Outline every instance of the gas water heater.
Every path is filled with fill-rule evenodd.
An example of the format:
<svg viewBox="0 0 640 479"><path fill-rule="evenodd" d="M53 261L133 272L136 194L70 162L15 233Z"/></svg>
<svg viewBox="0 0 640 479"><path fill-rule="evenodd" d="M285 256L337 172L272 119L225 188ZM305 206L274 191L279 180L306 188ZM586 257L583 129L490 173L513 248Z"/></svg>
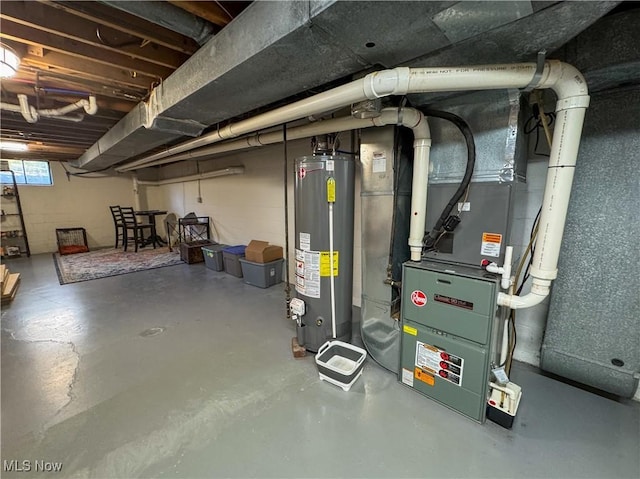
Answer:
<svg viewBox="0 0 640 479"><path fill-rule="evenodd" d="M297 321L297 337L299 345L315 353L327 340L334 339L350 342L352 333L352 284L353 250L354 180L354 161L346 156L316 155L298 158L295 162L295 283L296 295L291 304L292 317Z"/></svg>

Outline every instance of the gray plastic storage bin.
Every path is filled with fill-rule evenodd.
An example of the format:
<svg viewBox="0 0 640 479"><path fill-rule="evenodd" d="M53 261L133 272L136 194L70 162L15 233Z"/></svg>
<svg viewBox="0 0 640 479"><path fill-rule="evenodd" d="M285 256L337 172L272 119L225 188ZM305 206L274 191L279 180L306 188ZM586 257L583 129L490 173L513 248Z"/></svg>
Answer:
<svg viewBox="0 0 640 479"><path fill-rule="evenodd" d="M236 246L231 246L223 249L223 254L224 268L227 273L240 278L243 277L242 269L240 261L244 256L246 245L238 245Z"/></svg>
<svg viewBox="0 0 640 479"><path fill-rule="evenodd" d="M268 263L259 263L248 261L245 259L240 259L244 281L245 283L262 288L267 288L276 284L282 282L282 271L283 259L279 259Z"/></svg>
<svg viewBox="0 0 640 479"><path fill-rule="evenodd" d="M218 244L216 245L210 245L202 247L202 252L204 259L206 267L215 271L224 271L224 265L223 254L222 250L229 246L222 244Z"/></svg>

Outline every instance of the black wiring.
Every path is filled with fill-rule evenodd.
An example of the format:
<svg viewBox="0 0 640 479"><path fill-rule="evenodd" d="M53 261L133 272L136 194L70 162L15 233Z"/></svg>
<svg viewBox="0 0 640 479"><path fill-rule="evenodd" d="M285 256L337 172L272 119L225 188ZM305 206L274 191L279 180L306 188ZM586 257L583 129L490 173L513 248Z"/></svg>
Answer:
<svg viewBox="0 0 640 479"><path fill-rule="evenodd" d="M540 137L540 129L543 128L542 120L540 116L540 110L537 104L533 104L533 113L529 119L525 122L524 129L524 134L529 135L535 132L535 142L533 152L535 155L549 157L549 154L539 152L538 149ZM547 113L543 112L548 121L548 126L553 125L557 114L554 112Z"/></svg>
<svg viewBox="0 0 640 479"><path fill-rule="evenodd" d="M460 131L464 137L467 148L467 164L463 178L458 188L448 203L443 210L441 215L432 229L430 233L425 232L424 244L427 251L434 249L439 239L443 236L445 232L450 231L460 222L460 216L450 216L453 208L467 191L469 187L473 173L476 159L476 153L474 137L470 127L463 119L456 115L451 113L442 111L426 109L422 111L425 116L441 118L452 122Z"/></svg>
<svg viewBox="0 0 640 479"><path fill-rule="evenodd" d="M528 279L529 280L531 267L533 263L533 259L535 251L535 242L533 242L529 253L529 260L522 280L516 291L516 295L520 295L525 284ZM540 218L542 207L540 207L532 225L530 233L530 241L532 241L536 226L538 223Z"/></svg>
<svg viewBox="0 0 640 479"><path fill-rule="evenodd" d="M98 173L112 169L112 166L107 167L97 170L93 171L77 172L72 172L68 170L64 163L61 162L60 164L65 171L66 175L68 179L72 176L78 177L93 178L103 178L108 177L108 175L90 176L86 176L96 173Z"/></svg>
<svg viewBox="0 0 640 479"><path fill-rule="evenodd" d="M511 310L509 317L509 344L510 342L509 352L505 361L501 366L506 366L506 370L507 374L510 374L511 366L517 342L517 332L515 318L516 314L516 310ZM522 281L518 286L515 294L519 296L530 275L530 270L533 263L533 259L535 251L535 242L532 242L541 213L542 207L540 207L532 225L529 237L530 241L532 244L529 254L529 260Z"/></svg>

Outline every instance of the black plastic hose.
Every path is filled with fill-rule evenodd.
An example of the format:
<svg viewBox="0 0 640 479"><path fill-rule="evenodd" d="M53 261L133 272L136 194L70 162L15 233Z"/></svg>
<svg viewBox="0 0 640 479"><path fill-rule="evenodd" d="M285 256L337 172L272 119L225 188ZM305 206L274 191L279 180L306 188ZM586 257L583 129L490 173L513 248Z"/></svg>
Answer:
<svg viewBox="0 0 640 479"><path fill-rule="evenodd" d="M476 154L474 138L471 130L468 124L460 117L451 113L437 110L423 109L423 114L428 117L435 117L447 120L451 122L460 130L464 137L467 147L467 163L464 176L458 188L446 206L430 233L425 232L425 247L429 249L434 247L437 240L444 230L445 223L450 216L452 209L462 197L469 186L475 165L476 158Z"/></svg>

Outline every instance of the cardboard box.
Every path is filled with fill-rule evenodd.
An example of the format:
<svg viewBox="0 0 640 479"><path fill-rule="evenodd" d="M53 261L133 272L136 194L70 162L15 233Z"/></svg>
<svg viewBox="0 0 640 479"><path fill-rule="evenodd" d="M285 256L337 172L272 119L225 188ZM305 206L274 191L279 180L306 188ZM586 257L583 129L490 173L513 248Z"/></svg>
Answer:
<svg viewBox="0 0 640 479"><path fill-rule="evenodd" d="M268 242L256 240L252 240L246 248L245 253L245 260L257 263L268 263L283 258L283 248L279 246L271 245Z"/></svg>

